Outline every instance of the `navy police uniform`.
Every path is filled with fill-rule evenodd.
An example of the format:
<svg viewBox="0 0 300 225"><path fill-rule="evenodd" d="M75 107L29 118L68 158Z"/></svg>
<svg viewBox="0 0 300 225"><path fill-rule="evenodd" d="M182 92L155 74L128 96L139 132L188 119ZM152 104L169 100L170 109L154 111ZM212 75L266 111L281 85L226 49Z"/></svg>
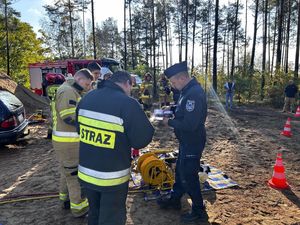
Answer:
<svg viewBox="0 0 300 225"><path fill-rule="evenodd" d="M179 154L176 165L175 183L171 195L170 201L166 204L161 204L161 206L170 206L170 204L174 207L179 209L181 207L180 202L181 197L186 193L189 194L192 200L192 212L196 215L202 213L204 209L203 200L202 198L198 173L200 169L200 160L206 141L205 121L207 116L207 110L206 95L203 89L195 79L191 79L190 81L181 91L176 110L175 111L175 118L168 121L168 125L174 128L175 134L179 142ZM187 66L186 61L182 63L176 64L165 70L165 75L169 78L183 71L187 72Z"/></svg>

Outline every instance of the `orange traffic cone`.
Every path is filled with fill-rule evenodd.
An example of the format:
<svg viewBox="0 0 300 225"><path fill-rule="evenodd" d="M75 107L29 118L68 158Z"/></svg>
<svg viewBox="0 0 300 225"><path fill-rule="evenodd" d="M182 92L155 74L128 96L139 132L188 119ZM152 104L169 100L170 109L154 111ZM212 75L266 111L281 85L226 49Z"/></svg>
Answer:
<svg viewBox="0 0 300 225"><path fill-rule="evenodd" d="M296 114L295 112L295 117L300 117L300 106L298 106L297 109Z"/></svg>
<svg viewBox="0 0 300 225"><path fill-rule="evenodd" d="M285 189L289 188L289 185L286 180L285 175L285 169L282 160L282 153L277 153L277 156L275 164L272 178L268 181L269 186L273 188L281 189Z"/></svg>
<svg viewBox="0 0 300 225"><path fill-rule="evenodd" d="M288 137L291 137L292 135L291 130L291 126L290 122L291 124L291 120L292 119L288 118L284 127L284 129L281 133L281 135Z"/></svg>

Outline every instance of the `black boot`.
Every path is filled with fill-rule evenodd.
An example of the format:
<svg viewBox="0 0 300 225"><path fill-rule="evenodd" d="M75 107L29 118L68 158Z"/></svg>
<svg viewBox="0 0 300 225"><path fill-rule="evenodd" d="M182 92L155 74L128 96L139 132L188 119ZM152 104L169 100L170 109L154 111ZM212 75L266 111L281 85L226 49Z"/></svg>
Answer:
<svg viewBox="0 0 300 225"><path fill-rule="evenodd" d="M183 214L181 217L181 222L185 223L186 224L193 223L199 221L208 221L208 217L207 213L205 209L203 209L203 210L195 212L196 211L193 211L190 213Z"/></svg>
<svg viewBox="0 0 300 225"><path fill-rule="evenodd" d="M158 201L157 202L161 209L171 209L180 210L181 208L181 203L180 199L174 198L170 197L172 198L164 198L158 199Z"/></svg>

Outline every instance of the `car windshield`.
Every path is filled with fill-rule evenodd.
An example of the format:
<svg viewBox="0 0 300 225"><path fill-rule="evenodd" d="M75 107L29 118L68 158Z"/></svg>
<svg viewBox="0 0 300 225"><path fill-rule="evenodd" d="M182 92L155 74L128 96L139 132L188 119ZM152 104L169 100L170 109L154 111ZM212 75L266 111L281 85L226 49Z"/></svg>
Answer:
<svg viewBox="0 0 300 225"><path fill-rule="evenodd" d="M13 111L18 108L22 106L22 104L18 98L9 92L5 91L0 91L0 101L11 111Z"/></svg>

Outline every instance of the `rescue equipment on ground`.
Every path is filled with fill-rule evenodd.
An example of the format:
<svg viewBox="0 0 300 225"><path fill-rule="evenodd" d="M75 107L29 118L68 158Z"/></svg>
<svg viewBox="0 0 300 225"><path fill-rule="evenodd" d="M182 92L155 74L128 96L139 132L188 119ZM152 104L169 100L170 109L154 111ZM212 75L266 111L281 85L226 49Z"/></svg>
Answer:
<svg viewBox="0 0 300 225"><path fill-rule="evenodd" d="M163 190L171 189L174 183L174 178L171 170L166 164L163 160L159 159L157 155L153 153L146 153L139 158L137 165L137 170L140 172L144 182L149 185L158 187L158 189Z"/></svg>

